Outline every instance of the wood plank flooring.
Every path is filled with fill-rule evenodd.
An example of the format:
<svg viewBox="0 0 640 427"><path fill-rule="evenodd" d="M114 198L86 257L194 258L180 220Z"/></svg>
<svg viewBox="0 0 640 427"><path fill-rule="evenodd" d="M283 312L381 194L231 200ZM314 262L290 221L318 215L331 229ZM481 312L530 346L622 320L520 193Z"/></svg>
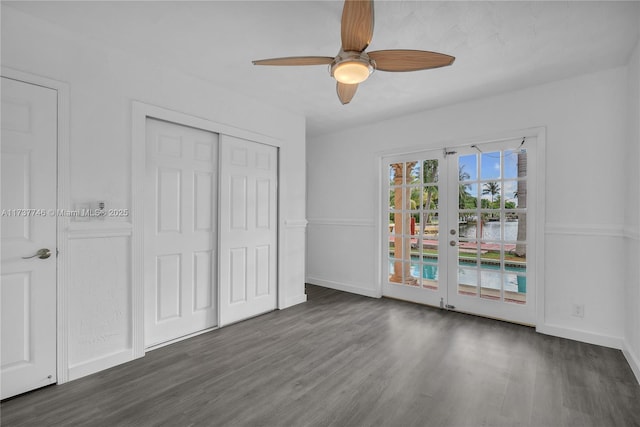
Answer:
<svg viewBox="0 0 640 427"><path fill-rule="evenodd" d="M538 334L532 328L386 299L379 300L307 285L308 303L274 312L149 352L144 358L59 386L52 386L5 401L0 406L2 426L457 426L640 426L640 388L620 351Z"/></svg>

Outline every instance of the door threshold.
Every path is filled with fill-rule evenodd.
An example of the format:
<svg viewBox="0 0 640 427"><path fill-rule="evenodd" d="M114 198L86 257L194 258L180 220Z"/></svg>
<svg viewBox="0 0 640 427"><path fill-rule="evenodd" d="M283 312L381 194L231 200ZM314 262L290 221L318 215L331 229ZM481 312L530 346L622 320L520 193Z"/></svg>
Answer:
<svg viewBox="0 0 640 427"><path fill-rule="evenodd" d="M413 301L411 300L394 297L383 295L382 298L398 301L405 302L409 303L437 309L442 309L438 305L434 305L420 302ZM448 310L446 311L450 311L452 310Z"/></svg>
<svg viewBox="0 0 640 427"><path fill-rule="evenodd" d="M215 330L219 328L218 326L214 326L209 328L186 335L160 343L156 344L150 346L145 348L145 352L153 351L162 347L176 343L187 339L192 338L205 333Z"/></svg>
<svg viewBox="0 0 640 427"><path fill-rule="evenodd" d="M444 308L439 306L430 304L413 301L400 298L392 297L383 295L382 298L414 304L446 311L449 312L453 312L471 316L479 317L488 319L498 321L514 324L522 326L535 328L537 326L534 324L509 320L497 317L491 316L455 309Z"/></svg>

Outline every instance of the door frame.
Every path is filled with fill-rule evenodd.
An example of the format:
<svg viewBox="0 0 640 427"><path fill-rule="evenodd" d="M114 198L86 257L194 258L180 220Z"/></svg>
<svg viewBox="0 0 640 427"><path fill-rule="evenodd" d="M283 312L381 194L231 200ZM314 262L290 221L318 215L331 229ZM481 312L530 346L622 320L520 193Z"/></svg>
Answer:
<svg viewBox="0 0 640 427"><path fill-rule="evenodd" d="M131 166L132 170L131 216L132 220L132 262L131 266L132 282L132 355L134 359L145 356L144 331L144 198L144 187L146 168L146 122L148 118L162 120L215 133L237 137L272 146L278 148L278 165L281 164L281 149L283 145L282 141L272 137L169 109L135 100L131 103L132 113L132 134L131 138L132 154ZM284 186L281 176L281 170L278 166L277 183L277 253L277 307L281 308L285 306L284 296L280 289L284 258L283 253L284 231L285 227L281 226L280 221L282 209L282 199L279 195ZM218 306L218 325L220 311Z"/></svg>
<svg viewBox="0 0 640 427"><path fill-rule="evenodd" d="M378 173L377 196L377 212L376 231L375 262L377 281L376 296L381 297L383 293L384 272L383 259L383 243L388 234L388 228L386 224L388 220L385 201L383 192L386 178L383 169L383 165L385 158L393 156L406 155L433 150L455 151L458 147L467 147L473 144L498 143L525 137L535 137L537 154L536 169L536 179L531 184L536 186L536 199L529 202L536 205L536 221L534 225L535 253L535 265L534 274L536 279L535 322L537 332L545 325L545 275L544 258L546 213L545 195L546 183L546 127L542 126L494 133L488 136L455 139L450 141L439 141L422 145L413 145L408 147L391 149L377 152L375 156Z"/></svg>
<svg viewBox="0 0 640 427"><path fill-rule="evenodd" d="M57 91L57 153L56 168L57 180L56 209L71 210L71 204L69 195L70 189L70 157L69 153L70 131L70 121L69 84L42 76L8 67L2 66L0 70L0 76ZM66 216L56 216L56 248L58 252L56 259L56 365L57 384L61 384L69 381L68 346L68 338L69 290L70 276L68 251L68 230L70 218Z"/></svg>

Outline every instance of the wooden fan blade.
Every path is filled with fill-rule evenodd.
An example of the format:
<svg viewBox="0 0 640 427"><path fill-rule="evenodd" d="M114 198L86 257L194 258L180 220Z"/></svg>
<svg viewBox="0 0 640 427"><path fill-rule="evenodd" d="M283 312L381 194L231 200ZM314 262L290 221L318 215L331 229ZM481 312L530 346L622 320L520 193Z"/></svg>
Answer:
<svg viewBox="0 0 640 427"><path fill-rule="evenodd" d="M370 43L373 35L374 23L374 15L373 0L345 0L341 23L341 33L342 49L345 51L355 51L362 52Z"/></svg>
<svg viewBox="0 0 640 427"><path fill-rule="evenodd" d="M359 84L346 84L338 82L336 88L338 97L343 105L347 104L351 101L357 90Z"/></svg>
<svg viewBox="0 0 640 427"><path fill-rule="evenodd" d="M400 49L396 50L384 50L369 52L368 56L375 61L375 70L394 72L414 71L441 67L450 65L454 62L455 58L445 54L434 52L415 50L405 50Z"/></svg>
<svg viewBox="0 0 640 427"><path fill-rule="evenodd" d="M321 65L333 63L334 57L314 56L301 56L299 57L287 57L266 59L260 60L255 60L251 62L255 65L262 65L285 66L294 66L317 65Z"/></svg>

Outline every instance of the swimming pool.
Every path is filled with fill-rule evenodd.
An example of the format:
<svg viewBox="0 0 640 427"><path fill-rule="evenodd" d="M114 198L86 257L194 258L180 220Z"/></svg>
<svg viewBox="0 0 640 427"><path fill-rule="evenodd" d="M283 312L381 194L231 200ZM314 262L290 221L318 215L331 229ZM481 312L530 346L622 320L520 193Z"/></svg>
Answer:
<svg viewBox="0 0 640 427"><path fill-rule="evenodd" d="M475 287L479 285L484 288L494 289L498 290L502 288L506 291L522 293L526 293L526 266L507 262L503 272L501 270L499 262L481 262L478 269L475 259L460 259L458 265L458 283L464 285ZM419 256L412 256L411 259L410 271L412 276L434 281L438 281L438 271L437 258L429 256L424 256L422 263ZM389 273L394 274L394 260L389 260Z"/></svg>

